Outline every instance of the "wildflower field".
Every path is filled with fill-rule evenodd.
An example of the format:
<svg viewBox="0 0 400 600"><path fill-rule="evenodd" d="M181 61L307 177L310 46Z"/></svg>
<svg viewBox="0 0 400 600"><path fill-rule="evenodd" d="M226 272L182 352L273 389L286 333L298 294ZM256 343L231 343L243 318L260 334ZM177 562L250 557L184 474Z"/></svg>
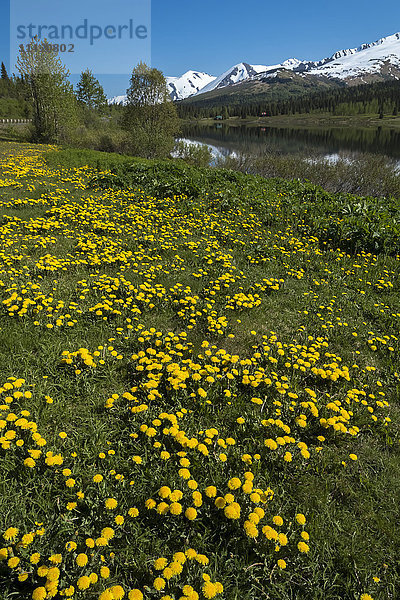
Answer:
<svg viewBox="0 0 400 600"><path fill-rule="evenodd" d="M78 600L316 599L395 600L400 597L399 535L400 465L399 402L400 380L399 200L376 203L375 222L334 198L294 182L270 181L222 170L209 176L207 189L199 189L196 169L135 161L136 182L127 176L133 160L123 162L125 169L101 167L100 154L81 155L51 147L2 143L0 151L0 600L64 598ZM157 170L165 168L172 176L166 181ZM191 181L188 194L178 182ZM374 209L374 199L367 199L367 211Z"/></svg>

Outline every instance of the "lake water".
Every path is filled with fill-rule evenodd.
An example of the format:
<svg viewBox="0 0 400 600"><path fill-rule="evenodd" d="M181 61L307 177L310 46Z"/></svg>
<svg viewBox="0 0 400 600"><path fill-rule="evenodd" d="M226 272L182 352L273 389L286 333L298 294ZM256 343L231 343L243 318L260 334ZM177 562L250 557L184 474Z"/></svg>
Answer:
<svg viewBox="0 0 400 600"><path fill-rule="evenodd" d="M387 156L400 161L400 130L380 127L374 128L342 128L338 127L326 128L319 127L311 129L299 128L240 126L235 127L217 123L209 126L201 126L197 125L185 126L182 132L182 138L190 141L204 143L210 146L215 156L245 153L257 154L270 151L286 154L300 153L312 156L330 157L346 152L354 154L367 152Z"/></svg>

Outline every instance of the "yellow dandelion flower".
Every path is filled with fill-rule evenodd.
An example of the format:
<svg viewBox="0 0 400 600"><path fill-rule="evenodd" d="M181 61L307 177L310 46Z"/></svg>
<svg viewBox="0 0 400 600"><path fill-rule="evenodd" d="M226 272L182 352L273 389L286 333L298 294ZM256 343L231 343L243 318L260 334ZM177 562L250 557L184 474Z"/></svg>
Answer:
<svg viewBox="0 0 400 600"><path fill-rule="evenodd" d="M197 555L197 551L191 548L189 548L185 553L188 559L190 560L194 559Z"/></svg>
<svg viewBox="0 0 400 600"><path fill-rule="evenodd" d="M89 577L87 576L81 576L77 581L77 587L81 590L85 590L89 588L91 582Z"/></svg>
<svg viewBox="0 0 400 600"><path fill-rule="evenodd" d="M107 500L106 498L105 505L106 509L111 510L115 509L117 507L118 503L116 499L112 498L108 498Z"/></svg>
<svg viewBox="0 0 400 600"><path fill-rule="evenodd" d="M34 553L30 556L30 560L31 564L37 564L39 562L41 554L37 552L35 553Z"/></svg>
<svg viewBox="0 0 400 600"><path fill-rule="evenodd" d="M212 498L216 496L217 492L217 488L214 486L207 486L204 491L207 497Z"/></svg>
<svg viewBox="0 0 400 600"><path fill-rule="evenodd" d="M306 519L304 515L305 514L299 513L297 514L296 515L296 520L300 525L304 525L306 523Z"/></svg>
<svg viewBox="0 0 400 600"><path fill-rule="evenodd" d="M160 570L160 571L164 569L168 563L167 559L163 557L159 557L161 558L156 559L153 565L156 570Z"/></svg>
<svg viewBox="0 0 400 600"><path fill-rule="evenodd" d="M117 585L110 587L110 590L113 596L114 600L123 600L121 599L125 596L125 592L122 586L118 585Z"/></svg>
<svg viewBox="0 0 400 600"><path fill-rule="evenodd" d="M13 569L14 568L15 568L19 565L20 561L20 558L14 556L9 559L7 564L8 564L9 567Z"/></svg>
<svg viewBox="0 0 400 600"><path fill-rule="evenodd" d="M109 578L110 574L110 569L107 567L106 566L102 566L100 569L100 576L104 579L105 579Z"/></svg>
<svg viewBox="0 0 400 600"><path fill-rule="evenodd" d="M47 592L45 588L43 587L38 587L36 588L35 588L32 594L32 600L45 600L47 596Z"/></svg>
<svg viewBox="0 0 400 600"><path fill-rule="evenodd" d="M217 593L217 591L215 586L211 581L207 581L202 585L202 590L203 594L206 599L211 599L215 597Z"/></svg>
<svg viewBox="0 0 400 600"><path fill-rule="evenodd" d="M224 508L224 513L227 518L235 520L240 518L240 506L238 503L234 502Z"/></svg>
<svg viewBox="0 0 400 600"><path fill-rule="evenodd" d="M128 600L143 600L143 593L138 589L134 589L128 592Z"/></svg>
<svg viewBox="0 0 400 600"><path fill-rule="evenodd" d="M197 516L197 511L194 507L190 507L186 509L185 514L186 518L191 521L191 520L195 520Z"/></svg>
<svg viewBox="0 0 400 600"><path fill-rule="evenodd" d="M171 504L169 508L172 515L176 516L181 514L183 509L181 504L177 502L175 502Z"/></svg>
<svg viewBox="0 0 400 600"><path fill-rule="evenodd" d="M153 585L153 586L157 591L161 590L165 588L166 583L164 579L160 577L158 577L154 580Z"/></svg>
<svg viewBox="0 0 400 600"><path fill-rule="evenodd" d="M0 561L7 559L8 555L8 549L6 548L0 548Z"/></svg>
<svg viewBox="0 0 400 600"><path fill-rule="evenodd" d="M284 559L279 559L277 562L278 567L282 570L286 569L287 565L287 564Z"/></svg>
<svg viewBox="0 0 400 600"><path fill-rule="evenodd" d="M101 532L101 536L105 538L106 540L110 540L114 537L115 533L113 528L109 527L104 527Z"/></svg>
<svg viewBox="0 0 400 600"><path fill-rule="evenodd" d="M169 497L171 494L171 489L167 486L162 486L159 490L158 492L159 496L163 499L169 498Z"/></svg>
<svg viewBox="0 0 400 600"><path fill-rule="evenodd" d="M76 564L80 567L85 567L88 561L88 557L85 553L81 553L77 555L75 561L76 559Z"/></svg>
<svg viewBox="0 0 400 600"><path fill-rule="evenodd" d="M242 484L240 479L236 477L233 478L228 481L228 485L229 489L234 490L238 489Z"/></svg>
<svg viewBox="0 0 400 600"><path fill-rule="evenodd" d="M308 553L309 549L309 546L304 542L302 541L297 544L298 550L302 553Z"/></svg>
<svg viewBox="0 0 400 600"><path fill-rule="evenodd" d="M107 589L101 593L98 599L99 600L114 600L114 597L111 591L111 589Z"/></svg>
<svg viewBox="0 0 400 600"><path fill-rule="evenodd" d="M3 537L6 541L12 540L13 539L17 536L19 532L18 528L12 527L10 527L4 532Z"/></svg>

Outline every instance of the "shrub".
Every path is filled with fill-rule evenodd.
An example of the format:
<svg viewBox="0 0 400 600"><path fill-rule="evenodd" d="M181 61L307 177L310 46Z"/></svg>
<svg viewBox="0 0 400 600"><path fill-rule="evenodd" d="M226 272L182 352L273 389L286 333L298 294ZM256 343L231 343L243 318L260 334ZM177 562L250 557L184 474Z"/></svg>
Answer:
<svg viewBox="0 0 400 600"><path fill-rule="evenodd" d="M189 164L200 167L205 167L209 165L212 159L212 155L211 151L207 145L203 144L188 143L183 140L179 140L175 146L174 153L175 157L183 160Z"/></svg>

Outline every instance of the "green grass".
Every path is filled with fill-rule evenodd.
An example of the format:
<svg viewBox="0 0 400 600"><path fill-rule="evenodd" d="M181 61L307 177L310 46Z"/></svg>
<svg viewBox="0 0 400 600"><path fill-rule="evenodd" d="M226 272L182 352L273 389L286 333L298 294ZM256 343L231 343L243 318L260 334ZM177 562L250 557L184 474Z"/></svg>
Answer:
<svg viewBox="0 0 400 600"><path fill-rule="evenodd" d="M31 397L14 398L10 409L17 414L26 408L47 443L43 450L63 454L63 466L49 466L41 456L33 469L23 465L28 449L35 447L28 431L22 431L9 420L4 430L15 429L25 442L21 448L0 438L0 534L13 525L22 535L43 525L47 531L25 549L10 541L3 544L22 560L15 569L0 561L0 598L4 600L32 598L32 590L47 583L36 571L55 554L62 554L58 590L76 587L73 599L98 599L105 588L121 584L126 592L139 588L147 599L158 600L167 593L178 600L186 583L202 594L202 572L222 583L224 600L358 600L366 592L376 600L397 600L400 592L398 500L400 495L399 374L400 275L398 250L398 202L331 194L311 184L265 179L227 170L197 169L176 161L144 161L117 155L70 149L46 152L46 148L8 143L0 145L4 186L0 188L0 225L2 240L0 283L0 400L18 390L33 392ZM195 520L147 509L144 504L164 485L183 491L183 511L193 505L192 492L180 475L179 452L186 452L191 474L204 498ZM239 490L232 492L242 508L239 520L228 520L203 491L214 484L220 497L229 492L227 481L251 471L255 488L274 490L274 498L263 503ZM193 547L210 559L207 567L188 560L181 576L172 578L163 592L154 589L154 559ZM208 457L163 430L169 426L164 413L173 414L187 438L210 439ZM280 514L290 542L278 551L261 530ZM355 436L323 426L320 419L335 416L332 401L351 413L345 425ZM278 424L262 424L269 418L288 424L294 440L271 452L263 440L284 435ZM255 541L246 535L243 524L256 505L265 511ZM110 567L110 578L78 591L79 576L100 572L101 564ZM84 539L98 537L105 526L116 529L108 545L88 552ZM295 514L305 514L310 551L302 554L297 548L302 528L296 523ZM94 367L71 355L71 364L61 363L63 351L73 353L85 347L98 366ZM171 362L190 372L184 387L171 383ZM149 397L148 374L160 374L159 397ZM238 293L244 293L251 306L226 307ZM3 384L11 377L26 379L22 386L6 392ZM88 553L89 567L79 568L74 560L78 552ZM66 488L63 468L70 468L77 486ZM103 501L111 496L118 500L117 511L105 510ZM263 379L256 388L246 378L264 369ZM227 461L220 460L224 440L231 437L237 442L226 449ZM43 555L35 568L28 559L35 550ZM35 304L21 313L23 298L30 297ZM77 552L66 552L65 543L77 542ZM148 437L141 426L155 427L155 437ZM300 455L299 441L309 449L309 458ZM215 320L225 316L220 334L216 331ZM18 582L18 573L30 572L27 582ZM114 525L115 514L126 517L123 525ZM92 481L96 472L105 476L101 485ZM135 519L127 515L133 505L140 513ZM110 408L104 406L114 393L119 395ZM159 455L164 449L172 455L166 462ZM206 390L208 402L198 394L199 386ZM345 365L350 370L348 379L339 373ZM286 560L286 570L276 566L279 558ZM310 400L318 410L318 418L310 412ZM285 451L292 452L293 461L284 461ZM276 382L289 387L280 395ZM78 503L73 511L65 509L72 500ZM229 353L224 364L217 350ZM251 465L243 462L245 453L252 457ZM15 289L18 297L4 305ZM206 381L215 364L214 381ZM325 375L312 372L313 362ZM133 455L142 457L141 465L132 461ZM306 427L297 422L304 412ZM143 412L129 410L145 404ZM219 434L204 434L213 427Z"/></svg>
<svg viewBox="0 0 400 600"><path fill-rule="evenodd" d="M69 168L80 167L84 165L97 169L106 171L127 164L129 165L139 160L134 157L87 149L78 149L66 147L47 153L46 158L46 162L50 167L59 168ZM146 159L140 159L140 161L146 163Z"/></svg>

